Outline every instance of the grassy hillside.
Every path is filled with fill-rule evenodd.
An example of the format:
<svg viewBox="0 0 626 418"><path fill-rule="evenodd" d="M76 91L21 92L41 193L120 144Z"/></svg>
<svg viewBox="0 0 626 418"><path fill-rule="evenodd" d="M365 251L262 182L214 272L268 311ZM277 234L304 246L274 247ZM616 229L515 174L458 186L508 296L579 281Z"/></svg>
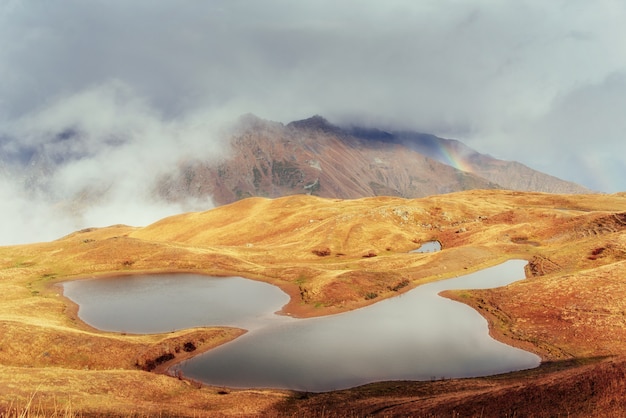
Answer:
<svg viewBox="0 0 626 418"><path fill-rule="evenodd" d="M52 242L0 248L0 410L17 411L30 403L48 414L68 408L86 414L94 411L168 415L235 414L306 415L324 410L331 416L335 406L345 413L397 413L450 414L448 398L453 391L457 411L474 411L480 399L517 399L512 392L531 393L537 384L542 388L542 397L522 396L519 402L501 404L509 411L540 411L539 404L553 414L564 393L578 393L581 382L593 381L596 388L572 404L572 415L587 415L599 406L617 416L625 406L618 395L625 395L623 378L626 344L626 195L561 195L500 191L470 191L418 199L380 197L354 200L332 200L303 195L274 199L251 198L201 213L189 213L167 218L144 228L118 226L80 231ZM243 330L224 328L202 328L157 335L129 335L96 331L77 319L75 305L61 296L57 282L88 277L149 272L197 272L210 275L237 275L273 283L289 293L292 299L283 311L295 316L318 316L360 307L398 294L426 282L452 277L512 258L528 259L527 279L499 289L446 292L447 296L471 305L488 319L494 337L537 353L549 363L536 371L499 378L370 385L352 390L312 396L277 390L234 390L199 386L192 382L158 374L170 364L239 336ZM443 250L437 253L413 254L408 253L430 239L442 242ZM180 348L189 341L197 348L191 354ZM429 402L417 402L428 394Z"/></svg>

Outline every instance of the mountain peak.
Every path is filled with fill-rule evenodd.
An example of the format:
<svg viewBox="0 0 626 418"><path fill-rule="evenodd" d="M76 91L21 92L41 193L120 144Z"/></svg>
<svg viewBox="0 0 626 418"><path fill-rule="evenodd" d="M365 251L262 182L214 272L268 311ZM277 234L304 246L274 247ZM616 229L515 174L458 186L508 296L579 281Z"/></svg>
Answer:
<svg viewBox="0 0 626 418"><path fill-rule="evenodd" d="M287 126L291 128L311 130L317 131L330 132L334 132L336 133L341 131L340 128L332 124L326 119L319 115L315 115L311 117L306 119L290 122Z"/></svg>
<svg viewBox="0 0 626 418"><path fill-rule="evenodd" d="M263 132L274 132L277 130L285 129L283 123L264 119L252 113L247 113L240 116L232 127L232 133L235 135L240 135L246 132L254 132L258 133Z"/></svg>

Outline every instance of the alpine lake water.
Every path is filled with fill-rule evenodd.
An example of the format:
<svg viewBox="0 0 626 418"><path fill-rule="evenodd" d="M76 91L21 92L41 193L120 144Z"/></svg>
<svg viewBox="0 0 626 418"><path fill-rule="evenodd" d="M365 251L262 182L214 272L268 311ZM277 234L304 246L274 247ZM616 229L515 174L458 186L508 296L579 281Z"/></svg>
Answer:
<svg viewBox="0 0 626 418"><path fill-rule="evenodd" d="M487 321L469 306L438 296L442 290L489 288L502 286L524 278L524 260L511 260L502 264L460 277L422 285L403 294L360 309L326 317L299 319L275 314L290 298L276 286L238 277L221 278L186 274L166 274L78 280L63 283L64 295L79 304L79 318L97 329L131 333L156 333L201 326L230 326L248 329L248 333L230 342L174 366L173 372L181 371L186 376L211 385L242 388L280 388L316 392L341 389L382 380L428 380L444 378L481 376L537 367L541 359L536 355L501 343L489 337Z"/></svg>

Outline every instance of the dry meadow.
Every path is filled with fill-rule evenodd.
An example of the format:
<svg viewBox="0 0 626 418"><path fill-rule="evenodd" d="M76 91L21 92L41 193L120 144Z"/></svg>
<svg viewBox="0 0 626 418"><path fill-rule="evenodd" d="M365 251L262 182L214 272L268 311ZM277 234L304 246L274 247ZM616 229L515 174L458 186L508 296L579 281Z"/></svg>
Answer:
<svg viewBox="0 0 626 418"><path fill-rule="evenodd" d="M205 212L176 215L143 228L119 225L79 231L55 241L0 248L0 416L136 416L587 416L591 415L624 416L626 406L626 194L560 195L522 192L477 190L417 199L382 197L347 200L334 200L302 195L273 199L251 198ZM382 382L342 391L314 394L280 390L239 390L206 386L166 372L169 365L238 337L245 330L212 327L183 330L163 334L137 335L97 331L79 320L76 305L62 296L58 282L93 277L151 272L191 272L217 276L241 276L274 284L292 296L282 313L298 317L322 316L361 307L399 294L427 282L450 278L514 258L527 259L526 279L497 289L445 292L445 296L470 305L488 319L492 337L536 353L544 360L540 368L484 378L439 380L427 382ZM408 252L431 240L439 240L444 250L435 253L417 254ZM193 353L183 349L191 342Z"/></svg>

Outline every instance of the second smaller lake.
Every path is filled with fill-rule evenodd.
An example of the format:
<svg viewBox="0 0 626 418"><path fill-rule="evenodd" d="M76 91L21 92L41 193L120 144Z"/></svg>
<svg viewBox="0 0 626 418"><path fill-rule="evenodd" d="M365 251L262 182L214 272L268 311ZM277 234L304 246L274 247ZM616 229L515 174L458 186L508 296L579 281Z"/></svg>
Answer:
<svg viewBox="0 0 626 418"><path fill-rule="evenodd" d="M441 251L442 247L440 242L438 241L426 241L428 242L424 242L419 248L408 252L413 253L425 253L436 252Z"/></svg>

